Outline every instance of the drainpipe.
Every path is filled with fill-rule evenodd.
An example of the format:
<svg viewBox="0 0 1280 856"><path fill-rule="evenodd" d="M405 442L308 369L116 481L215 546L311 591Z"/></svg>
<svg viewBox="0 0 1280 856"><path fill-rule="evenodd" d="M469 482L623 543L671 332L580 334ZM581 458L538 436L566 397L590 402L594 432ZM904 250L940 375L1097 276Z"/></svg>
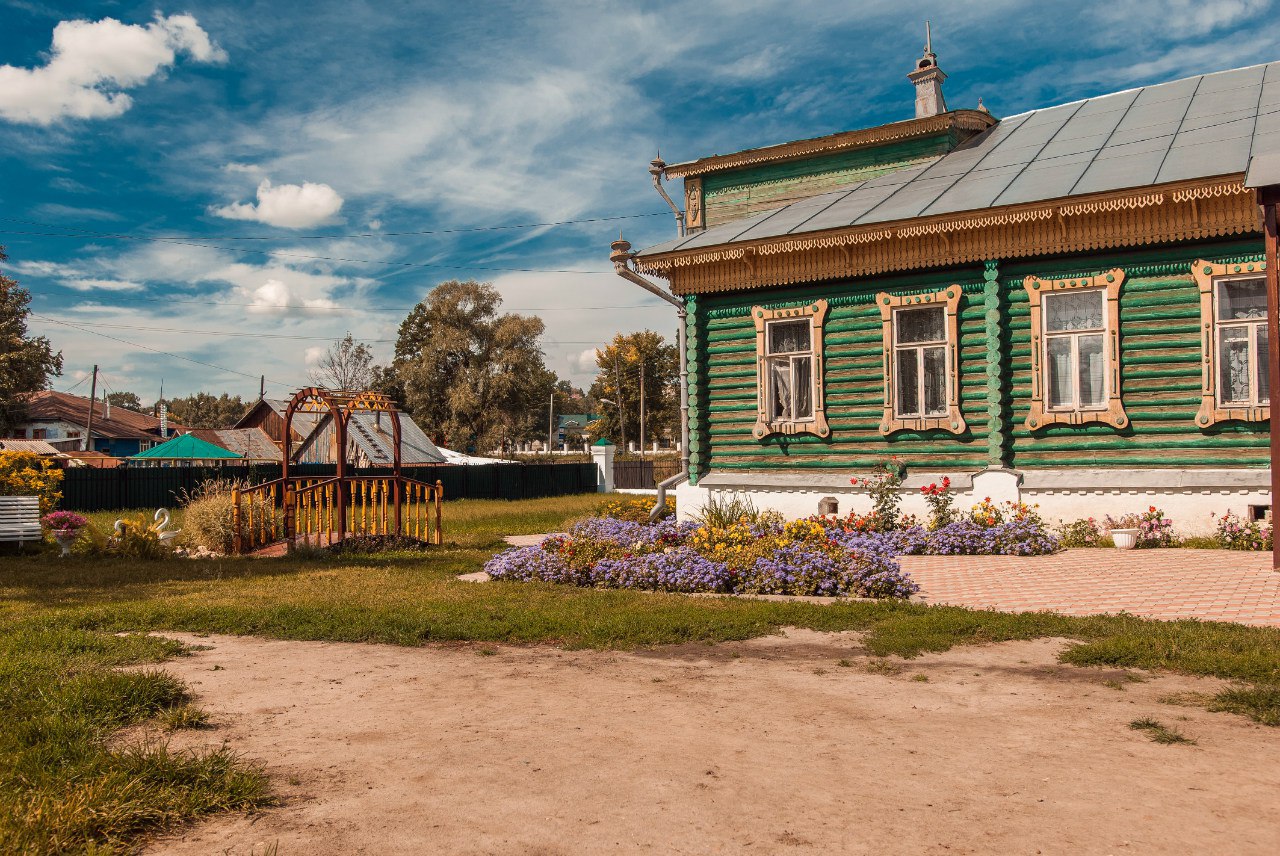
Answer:
<svg viewBox="0 0 1280 856"><path fill-rule="evenodd" d="M635 255L631 250L631 244L621 237L612 243L610 258L619 276L639 286L677 308L678 321L677 342L679 362L679 390L681 433L681 471L657 485L657 500L650 514L650 520L656 520L664 508L667 491L688 479L689 471L689 428L688 413L689 405L687 359L687 313L684 303L661 286L638 273L631 265Z"/></svg>
<svg viewBox="0 0 1280 856"><path fill-rule="evenodd" d="M671 198L662 183L666 164L661 158L659 153L650 163L649 171L654 188L672 210L676 221L678 236L683 238L686 234L685 222L683 213Z"/></svg>

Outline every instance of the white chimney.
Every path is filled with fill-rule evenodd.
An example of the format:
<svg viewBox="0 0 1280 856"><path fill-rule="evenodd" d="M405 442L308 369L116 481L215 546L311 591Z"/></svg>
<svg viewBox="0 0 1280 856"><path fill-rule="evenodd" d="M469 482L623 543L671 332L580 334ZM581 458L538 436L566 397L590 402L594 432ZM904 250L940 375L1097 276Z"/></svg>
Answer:
<svg viewBox="0 0 1280 856"><path fill-rule="evenodd" d="M926 21L926 43L922 57L917 62L915 70L907 75L916 88L915 119L924 118L948 112L941 87L947 76L938 68L936 55L931 48L931 30L930 23Z"/></svg>

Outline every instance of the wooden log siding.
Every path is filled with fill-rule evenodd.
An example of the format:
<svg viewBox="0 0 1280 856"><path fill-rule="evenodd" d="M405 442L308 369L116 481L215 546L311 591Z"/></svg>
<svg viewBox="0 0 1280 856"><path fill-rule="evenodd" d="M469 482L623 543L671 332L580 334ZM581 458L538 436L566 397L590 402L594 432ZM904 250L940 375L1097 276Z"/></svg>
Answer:
<svg viewBox="0 0 1280 856"><path fill-rule="evenodd" d="M1008 374L1011 407L1012 467L1023 468L1063 466L1170 467L1201 466L1268 466L1267 423L1225 422L1202 429L1194 421L1201 401L1201 361L1199 289L1190 268L1196 258L1194 246L1166 250L1090 259L1085 267L1070 269L1060 261L1050 266L1021 263L1001 266L1001 283L1009 305L1007 324L1011 343ZM1026 275L1061 277L1069 273L1099 273L1111 267L1124 267L1127 278L1120 296L1120 334L1122 398L1130 423L1124 430L1104 425L1054 426L1029 431L1024 424L1029 412L1031 383L1030 322L1027 294L1020 284ZM1246 261L1261 257L1241 252L1254 249L1253 241L1204 247L1207 257Z"/></svg>
<svg viewBox="0 0 1280 856"><path fill-rule="evenodd" d="M982 469L987 455L984 414L986 405L986 336L981 269L965 270L963 277L917 276L771 292L769 301L760 301L761 294L700 296L700 305L705 307L708 364L705 371L707 399L706 428L712 470L839 468L864 471L891 454L909 456L912 466L948 469ZM898 294L933 292L957 283L964 290L959 309L960 396L962 414L979 414L977 425L956 436L947 431L899 431L886 438L879 429L883 416L883 336L880 312L874 301L878 290ZM753 303L774 306L798 305L820 295L830 302L824 337L827 414L832 432L831 441L804 435L756 440L752 434L757 406L755 329L750 313Z"/></svg>
<svg viewBox="0 0 1280 856"><path fill-rule="evenodd" d="M704 221L708 227L747 217L758 212L788 204L798 198L816 195L903 169L939 157L955 146L953 134L943 134L850 151L835 155L827 154L814 157L766 164L728 171L710 173L700 178Z"/></svg>
<svg viewBox="0 0 1280 856"><path fill-rule="evenodd" d="M1201 430L1194 423L1200 402L1201 370L1199 291L1189 267L1197 258L1229 263L1258 259L1257 241L1209 243L1081 259L1010 263L901 277L879 277L796 288L755 291L698 296L698 338L706 338L697 367L699 409L696 440L702 472L720 470L837 468L863 471L888 455L899 454L915 469L976 470L1002 462L1017 468L1068 466L1163 467L1268 465L1266 423L1226 422ZM1120 299L1122 393L1129 424L1124 430L1097 424L1025 429L1031 395L1030 311L1023 279L1029 275L1058 278L1089 276L1117 267L1125 269L1126 281ZM961 408L969 427L956 437L944 432L898 432L885 439L878 429L883 412L881 324L874 293L927 293L954 283L963 287L959 316ZM755 329L750 316L751 305L798 305L821 297L831 302L825 336L827 413L833 435L829 441L807 436L755 440L751 433L756 411ZM991 420L986 299L992 295L983 274L998 271L1000 323L999 360L994 368L1001 389L994 402L1001 418Z"/></svg>

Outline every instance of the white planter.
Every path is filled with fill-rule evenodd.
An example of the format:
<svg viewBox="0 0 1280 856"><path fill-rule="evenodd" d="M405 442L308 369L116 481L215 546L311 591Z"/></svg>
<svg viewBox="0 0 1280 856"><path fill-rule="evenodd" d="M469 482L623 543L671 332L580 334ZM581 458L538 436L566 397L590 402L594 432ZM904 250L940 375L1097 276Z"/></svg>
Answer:
<svg viewBox="0 0 1280 856"><path fill-rule="evenodd" d="M72 547L77 539L79 530L73 529L66 530L55 530L51 533L61 549L60 557L65 557L69 556Z"/></svg>
<svg viewBox="0 0 1280 856"><path fill-rule="evenodd" d="M1110 530L1110 534L1117 549L1126 550L1134 549L1136 545L1139 529L1134 528L1132 529L1114 529Z"/></svg>

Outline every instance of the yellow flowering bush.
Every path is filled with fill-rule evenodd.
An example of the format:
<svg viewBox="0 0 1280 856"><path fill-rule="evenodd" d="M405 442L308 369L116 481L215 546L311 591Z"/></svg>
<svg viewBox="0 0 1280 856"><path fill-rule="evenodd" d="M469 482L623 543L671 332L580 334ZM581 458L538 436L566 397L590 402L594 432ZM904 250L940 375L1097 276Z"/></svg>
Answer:
<svg viewBox="0 0 1280 856"><path fill-rule="evenodd" d="M62 498L61 489L63 474L50 459L30 452L0 450L0 495L11 496L39 496L41 514L46 514L53 511Z"/></svg>
<svg viewBox="0 0 1280 856"><path fill-rule="evenodd" d="M596 516L639 523L647 523L654 501L644 496L631 499L621 499L617 498L606 501L597 509ZM675 515L675 497L667 497L666 502L666 507L659 519Z"/></svg>

